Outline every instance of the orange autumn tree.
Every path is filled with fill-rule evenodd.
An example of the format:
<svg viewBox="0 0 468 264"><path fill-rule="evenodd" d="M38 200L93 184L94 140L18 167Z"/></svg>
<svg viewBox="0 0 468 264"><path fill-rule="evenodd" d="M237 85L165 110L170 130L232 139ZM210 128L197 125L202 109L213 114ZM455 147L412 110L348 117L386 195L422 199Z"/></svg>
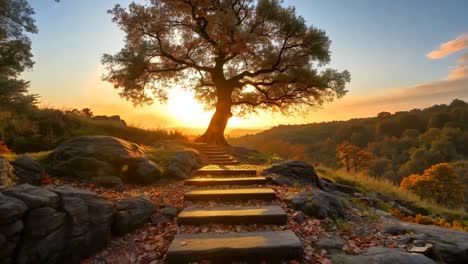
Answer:
<svg viewBox="0 0 468 264"><path fill-rule="evenodd" d="M224 134L229 118L235 115L241 116L263 110L278 111L285 114L305 113L312 108L346 94L345 86L350 80L349 72L323 68L330 60L330 40L324 31L306 24L305 20L296 14L294 7L286 7L278 0L152 0L144 3L131 3L128 9L118 5L108 12L113 15L113 20L125 32L125 47L115 55L104 54L102 61L108 67L104 79L120 90L120 95L138 105L152 102L156 99L163 102L167 100L167 90L178 86L193 91L197 100L205 105L206 109L215 110L207 129L196 141L214 144L227 145Z"/></svg>
<svg viewBox="0 0 468 264"><path fill-rule="evenodd" d="M348 173L353 168L355 173L364 168L368 168L372 163L374 159L374 154L366 150L361 149L357 146L349 143L344 143L337 145L336 149L341 163Z"/></svg>
<svg viewBox="0 0 468 264"><path fill-rule="evenodd" d="M462 206L464 201L464 188L462 183L455 173L451 165L447 163L441 163L432 166L428 169L426 169L422 175L418 174L413 174L403 179L400 184L400 189L408 189L413 191L424 199L431 200L439 204L452 208L457 208Z"/></svg>

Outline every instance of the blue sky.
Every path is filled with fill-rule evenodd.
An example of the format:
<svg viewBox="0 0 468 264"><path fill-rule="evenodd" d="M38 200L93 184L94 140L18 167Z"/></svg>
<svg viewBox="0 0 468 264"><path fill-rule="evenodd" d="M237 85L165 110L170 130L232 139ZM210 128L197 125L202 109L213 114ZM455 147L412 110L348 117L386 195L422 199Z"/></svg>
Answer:
<svg viewBox="0 0 468 264"><path fill-rule="evenodd" d="M284 0L285 5L295 5L298 13L306 19L307 23L325 30L332 41L332 59L331 66L340 70L347 69L352 73L352 81L348 87L350 92L348 96L356 100L364 100L369 96L381 96L386 93L398 92L406 87L413 87L445 80L455 65L461 51L441 59L431 60L425 56L443 43L454 39L468 31L468 1L462 0L437 1L433 0L321 0ZM100 59L103 53L116 53L123 45L123 35L105 11L117 3L127 6L131 1L103 0L63 0L59 3L49 0L29 0L36 13L36 18L39 34L32 36L34 59L36 63L33 70L24 74L24 78L31 81L32 91L41 94L44 104L62 107L84 107L90 104L97 112L122 111L121 115L138 120L137 115L156 118L164 118L162 112L169 111L167 107L149 107L135 110L133 115L128 114L132 106L117 97L117 92L99 80L102 70ZM433 103L448 103L447 98L442 97L393 107L395 111L411 105L415 107L426 106ZM322 119L311 116L297 119L295 123L350 118L347 116L321 115ZM463 99L468 99L467 91L460 91L456 96ZM361 115L370 115L374 113L363 110ZM274 122L278 123L285 119L278 118Z"/></svg>

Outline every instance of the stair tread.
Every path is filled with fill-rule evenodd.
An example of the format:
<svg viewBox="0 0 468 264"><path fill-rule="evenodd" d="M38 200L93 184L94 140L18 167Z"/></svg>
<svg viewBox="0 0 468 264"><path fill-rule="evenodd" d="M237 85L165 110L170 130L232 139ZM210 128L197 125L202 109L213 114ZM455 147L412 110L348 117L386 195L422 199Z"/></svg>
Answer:
<svg viewBox="0 0 468 264"><path fill-rule="evenodd" d="M276 194L273 189L269 188L242 188L240 189L214 189L194 190L189 192L185 194L185 199L190 201L201 200L221 199L222 200L246 200L253 199L272 200L276 199Z"/></svg>
<svg viewBox="0 0 468 264"><path fill-rule="evenodd" d="M281 259L300 258L302 254L302 246L300 241L292 231L288 230L285 231L247 232L241 233L227 233L223 234L213 233L189 234L180 234L176 235L168 250L167 256L169 263L182 263L186 262L206 259L211 260L218 260L230 261L236 259Z"/></svg>
<svg viewBox="0 0 468 264"><path fill-rule="evenodd" d="M256 175L257 171L256 170L248 169L205 169L201 168L194 173L194 175L198 176L207 175Z"/></svg>
<svg viewBox="0 0 468 264"><path fill-rule="evenodd" d="M195 185L199 186L208 185L239 185L258 184L262 184L267 182L267 179L264 177L235 177L219 178L215 177L217 178L197 178L186 180L185 183L187 185Z"/></svg>

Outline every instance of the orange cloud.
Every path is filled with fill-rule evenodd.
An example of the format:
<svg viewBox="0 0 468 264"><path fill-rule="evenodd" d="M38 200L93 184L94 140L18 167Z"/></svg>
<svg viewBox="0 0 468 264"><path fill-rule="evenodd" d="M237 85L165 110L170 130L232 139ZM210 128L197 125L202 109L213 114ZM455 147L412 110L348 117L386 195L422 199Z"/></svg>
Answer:
<svg viewBox="0 0 468 264"><path fill-rule="evenodd" d="M468 63L468 52L464 54L460 57L459 56L458 62L461 63Z"/></svg>
<svg viewBox="0 0 468 264"><path fill-rule="evenodd" d="M451 72L448 77L448 79L458 79L468 77L468 64L462 64L455 67L454 68Z"/></svg>
<svg viewBox="0 0 468 264"><path fill-rule="evenodd" d="M439 49L433 51L427 54L426 56L431 59L440 59L458 51L468 48L468 33L465 33L454 39L440 45Z"/></svg>

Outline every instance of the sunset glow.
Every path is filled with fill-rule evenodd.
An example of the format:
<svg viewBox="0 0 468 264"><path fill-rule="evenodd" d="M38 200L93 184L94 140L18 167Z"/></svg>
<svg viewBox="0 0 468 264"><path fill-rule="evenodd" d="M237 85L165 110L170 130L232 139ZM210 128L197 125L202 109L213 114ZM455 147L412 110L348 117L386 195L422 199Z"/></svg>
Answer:
<svg viewBox="0 0 468 264"><path fill-rule="evenodd" d="M432 18L401 14L397 22L383 10L391 8L392 2L377 4L371 1L354 4L353 10L362 12L351 20L343 20L350 7L334 1L313 2L287 0L284 4L296 6L298 12L309 22L327 31L332 40L332 68L347 69L352 73L352 82L347 86L349 93L344 97L304 116L287 117L265 113L243 119L234 117L229 120L228 128L247 127L268 127L280 124L296 124L345 119L359 117L373 116L382 111L398 111L430 106L435 103L449 103L453 98L468 99L467 87L468 81L466 67L466 40L468 24L463 9L449 6L438 7L437 11L440 15L447 14L441 24L428 31L426 26L434 22ZM105 69L99 61L102 54L118 51L122 46L122 33L106 14L106 10L112 7L113 2L84 0L86 1L61 1L59 5L53 1L30 1L37 14L36 20L41 33L31 37L35 64L33 70L24 74L24 78L31 82L31 91L40 94L41 106L63 108L92 108L95 114L118 114L129 123L148 128L197 127L206 127L213 112L205 112L202 105L194 100L191 92L178 88L170 89L167 106L156 103L150 106L135 107L127 101L119 97L118 92L109 84L100 80ZM379 42L368 38L381 30L377 26L398 23L385 34L379 37ZM434 6L411 3L408 9L420 9L421 13L430 13ZM400 30L415 19L420 21L411 32ZM366 33L362 39L356 38L354 33L356 26ZM123 6L127 6L131 0L119 0ZM61 39L60 43L50 43L49 39ZM394 100L395 93L401 100ZM67 34L73 28L74 34ZM405 46L401 43L412 43ZM84 35L87 40L82 41Z"/></svg>

